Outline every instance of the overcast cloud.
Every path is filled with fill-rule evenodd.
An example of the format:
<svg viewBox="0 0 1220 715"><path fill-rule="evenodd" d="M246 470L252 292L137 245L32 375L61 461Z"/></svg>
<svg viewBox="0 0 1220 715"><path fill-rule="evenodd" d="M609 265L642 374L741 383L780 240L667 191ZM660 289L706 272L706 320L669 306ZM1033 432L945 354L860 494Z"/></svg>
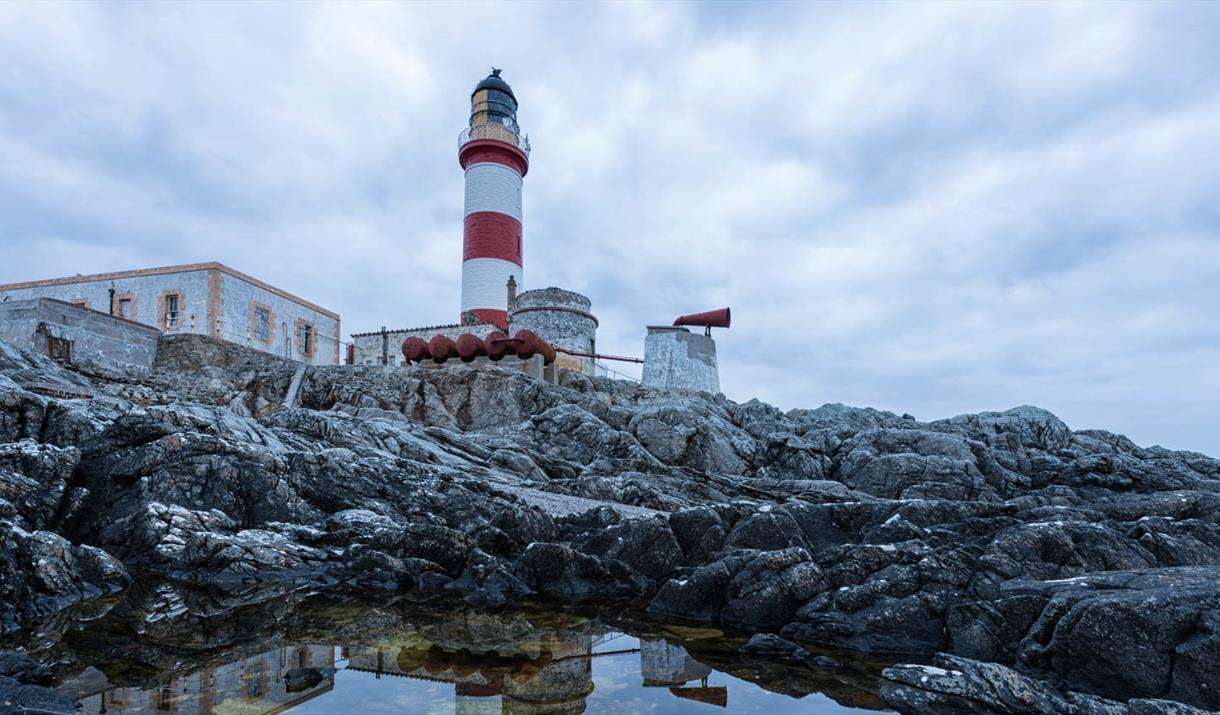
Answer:
<svg viewBox="0 0 1220 715"><path fill-rule="evenodd" d="M1074 427L1121 431L1139 442L1220 454L1216 415L1220 375L1220 4L675 4L31 4L0 6L0 282L216 259L341 312L345 333L452 321L457 315L461 254L462 178L455 153L472 86L495 64L514 87L534 150L525 188L526 287L557 285L589 294L601 321L599 348L620 354L641 354L644 324L731 304L735 327L718 333L723 390L738 402L757 397L786 408L834 402L873 406L928 419L1025 404L1046 406Z"/></svg>

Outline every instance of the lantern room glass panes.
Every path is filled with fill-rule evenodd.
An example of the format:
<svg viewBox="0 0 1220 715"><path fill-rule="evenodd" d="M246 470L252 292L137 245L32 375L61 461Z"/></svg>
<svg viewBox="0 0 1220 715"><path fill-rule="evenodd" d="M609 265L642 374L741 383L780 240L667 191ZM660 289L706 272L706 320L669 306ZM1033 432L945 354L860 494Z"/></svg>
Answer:
<svg viewBox="0 0 1220 715"><path fill-rule="evenodd" d="M470 126L493 123L503 125L512 129L515 133L519 131L515 115L517 103L508 93L493 89L484 89L478 91L473 95L470 122Z"/></svg>

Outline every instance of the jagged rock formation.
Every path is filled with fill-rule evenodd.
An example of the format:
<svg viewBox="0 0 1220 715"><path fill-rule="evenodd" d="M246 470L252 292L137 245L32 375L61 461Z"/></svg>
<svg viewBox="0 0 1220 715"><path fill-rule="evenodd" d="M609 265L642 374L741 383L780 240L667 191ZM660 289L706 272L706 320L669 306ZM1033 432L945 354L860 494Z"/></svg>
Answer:
<svg viewBox="0 0 1220 715"><path fill-rule="evenodd" d="M1027 713L1050 713L1056 715L1207 715L1208 711L1164 699L1135 698L1123 703L1077 692L1062 692L1004 666L942 654L936 658L935 665L901 665L889 668L882 673L881 694L887 703L903 712L921 715L1023 715Z"/></svg>
<svg viewBox="0 0 1220 715"><path fill-rule="evenodd" d="M127 583L132 572L154 572L174 579L223 583L246 580L327 583L465 596L474 606L496 607L522 597L640 599L659 616L716 622L859 650L948 653L1010 665L1052 687L1120 700L1165 699L1220 709L1220 521L1220 461L1192 453L1138 447L1122 436L1096 431L1074 432L1049 412L1028 407L932 422L838 405L785 412L755 401L743 404L701 394L661 393L624 383L572 375L556 387L504 370L314 367L306 371L294 409L281 407L295 364L192 336L166 339L157 370L144 374L81 374L0 343L0 531L6 542L0 616L5 628Z"/></svg>

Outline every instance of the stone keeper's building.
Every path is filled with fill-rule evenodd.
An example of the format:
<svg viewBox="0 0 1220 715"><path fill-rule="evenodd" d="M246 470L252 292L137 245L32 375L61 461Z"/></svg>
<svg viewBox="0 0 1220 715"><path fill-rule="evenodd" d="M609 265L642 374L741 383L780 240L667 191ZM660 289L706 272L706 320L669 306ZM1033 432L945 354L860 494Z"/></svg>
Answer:
<svg viewBox="0 0 1220 715"><path fill-rule="evenodd" d="M311 364L329 365L340 364L340 315L224 265L210 262L0 285L0 300L7 301L41 298L53 298L155 327L167 333L203 334Z"/></svg>

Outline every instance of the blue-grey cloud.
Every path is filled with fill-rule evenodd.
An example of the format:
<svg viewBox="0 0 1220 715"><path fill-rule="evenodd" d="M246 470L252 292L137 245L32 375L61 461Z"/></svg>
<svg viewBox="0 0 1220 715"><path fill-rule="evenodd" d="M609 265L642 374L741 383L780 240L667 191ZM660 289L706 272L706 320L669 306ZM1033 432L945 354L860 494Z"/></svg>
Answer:
<svg viewBox="0 0 1220 715"><path fill-rule="evenodd" d="M877 406L925 418L1033 402L1056 411L1074 427L1121 430L1141 442L1220 453L1214 406L1220 394L1220 166L1209 155L1220 142L1220 54L1214 42L1220 7L1208 4L572 4L396 5L9 4L0 9L0 281L218 259L341 311L349 331L449 321L458 306L462 181L455 154L469 90L491 63L503 67L522 102L520 117L535 146L525 194L526 273L531 286L560 285L589 293L602 320L598 346L612 353L640 353L644 324L731 303L737 323L720 337L723 388L735 400L757 396L788 408L836 401Z"/></svg>

